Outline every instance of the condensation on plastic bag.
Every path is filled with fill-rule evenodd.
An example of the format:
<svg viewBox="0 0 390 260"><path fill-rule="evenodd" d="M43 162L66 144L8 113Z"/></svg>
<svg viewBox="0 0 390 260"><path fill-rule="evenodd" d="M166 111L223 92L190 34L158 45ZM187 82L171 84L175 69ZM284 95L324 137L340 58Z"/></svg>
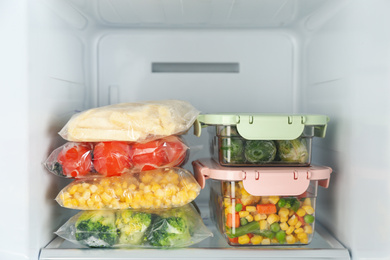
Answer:
<svg viewBox="0 0 390 260"><path fill-rule="evenodd" d="M69 178L85 178L91 176L119 176L123 174L151 170L158 168L175 167L183 165L187 161L189 148L179 136L170 136L144 143L124 142L119 141L90 143L68 142L53 151L44 163L45 167L52 173L59 176Z"/></svg>
<svg viewBox="0 0 390 260"><path fill-rule="evenodd" d="M68 208L84 210L115 209L125 209L129 208L138 209L160 209L183 206L191 202L199 195L200 187L196 180L190 172L181 168L162 168L159 169L130 174L125 174L121 176L87 178L76 180L71 183L67 186L57 195L56 200L61 206Z"/></svg>
<svg viewBox="0 0 390 260"><path fill-rule="evenodd" d="M163 100L161 101L150 101L130 103L121 103L87 110L74 115L59 133L65 139L69 141L84 142L115 141L120 141L143 142L160 138L165 136L182 134L190 129L199 113L191 104L185 101L177 100Z"/></svg>
<svg viewBox="0 0 390 260"><path fill-rule="evenodd" d="M91 247L150 247L155 248L178 247L186 247L198 243L207 238L213 235L204 224L201 217L192 204L188 204L182 207L166 210L153 211L121 210L91 211L82 211L72 217L61 227L55 233L59 236L73 243Z"/></svg>

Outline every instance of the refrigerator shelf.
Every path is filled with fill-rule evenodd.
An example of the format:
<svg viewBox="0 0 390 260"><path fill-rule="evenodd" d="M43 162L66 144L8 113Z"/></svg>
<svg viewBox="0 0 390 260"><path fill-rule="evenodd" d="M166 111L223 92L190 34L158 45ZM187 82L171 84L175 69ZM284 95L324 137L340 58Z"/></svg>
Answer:
<svg viewBox="0 0 390 260"><path fill-rule="evenodd" d="M39 260L60 260L111 259L119 259L123 260L128 259L183 259L187 258L194 259L266 259L272 258L273 260L280 259L289 259L293 258L300 259L330 259L347 260L351 259L348 249L341 244L317 222L316 223L314 238L310 244L306 246L291 246L233 247L229 246L211 221L207 205L199 205L204 222L209 229L213 232L214 236L188 248L176 249L103 249L89 248L73 244L59 237L54 238L46 247L41 249Z"/></svg>

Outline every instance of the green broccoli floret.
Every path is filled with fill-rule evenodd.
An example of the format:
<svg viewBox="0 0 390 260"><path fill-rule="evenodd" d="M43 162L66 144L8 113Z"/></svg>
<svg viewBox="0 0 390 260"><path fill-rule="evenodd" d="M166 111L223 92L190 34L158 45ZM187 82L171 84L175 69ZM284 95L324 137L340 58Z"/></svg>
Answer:
<svg viewBox="0 0 390 260"><path fill-rule="evenodd" d="M244 155L248 162L253 163L267 163L273 161L275 157L276 153L276 146L274 142L273 141L265 140L250 140L246 142Z"/></svg>
<svg viewBox="0 0 390 260"><path fill-rule="evenodd" d="M75 234L76 239L86 245L92 247L109 247L115 244L118 238L117 229L115 225L115 213L111 211L85 211L80 215L75 224L76 231Z"/></svg>
<svg viewBox="0 0 390 260"><path fill-rule="evenodd" d="M145 233L148 229L152 221L152 217L150 213L134 212L131 210L124 210L116 212L116 225L118 229L119 233L119 244L139 245L143 243Z"/></svg>
<svg viewBox="0 0 390 260"><path fill-rule="evenodd" d="M306 147L306 140L302 138L297 138L299 139L289 140L283 140L277 141L278 155L281 161L293 163L306 163L309 157L309 155L308 151Z"/></svg>
<svg viewBox="0 0 390 260"><path fill-rule="evenodd" d="M156 216L156 218L152 226L151 232L149 234L147 238L149 243L154 246L169 247L179 247L184 244L188 243L190 241L191 237L186 217L175 217L161 218L160 216Z"/></svg>
<svg viewBox="0 0 390 260"><path fill-rule="evenodd" d="M222 138L222 141L221 148L224 160L228 163L243 163L244 159L243 155L244 149L244 143L242 139L238 138Z"/></svg>

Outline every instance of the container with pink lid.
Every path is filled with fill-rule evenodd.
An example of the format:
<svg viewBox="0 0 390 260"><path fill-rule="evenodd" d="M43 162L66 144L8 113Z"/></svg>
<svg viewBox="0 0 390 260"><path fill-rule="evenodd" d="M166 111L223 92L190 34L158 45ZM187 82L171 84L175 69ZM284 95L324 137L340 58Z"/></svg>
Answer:
<svg viewBox="0 0 390 260"><path fill-rule="evenodd" d="M331 168L322 166L296 167L225 167L211 159L201 159L192 162L196 179L203 188L207 179L211 179L210 210L211 215L219 230L225 237L228 243L233 246L295 245L302 245L310 243L314 234L316 199L318 185L327 188L330 180Z"/></svg>

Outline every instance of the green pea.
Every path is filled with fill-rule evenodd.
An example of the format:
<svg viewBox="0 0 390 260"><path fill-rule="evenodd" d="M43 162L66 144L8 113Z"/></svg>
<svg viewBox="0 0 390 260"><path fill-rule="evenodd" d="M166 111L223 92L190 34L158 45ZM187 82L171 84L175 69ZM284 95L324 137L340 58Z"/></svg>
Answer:
<svg viewBox="0 0 390 260"><path fill-rule="evenodd" d="M313 217L315 216L309 215L305 215L304 217L304 221L309 224L313 223L315 218Z"/></svg>
<svg viewBox="0 0 390 260"><path fill-rule="evenodd" d="M287 201L283 198L281 198L280 200L279 198L278 204L279 208L281 208L285 206L286 202Z"/></svg>
<svg viewBox="0 0 390 260"><path fill-rule="evenodd" d="M280 225L278 223L274 223L270 225L270 230L274 232L278 232L280 229Z"/></svg>
<svg viewBox="0 0 390 260"><path fill-rule="evenodd" d="M235 210L237 212L241 211L243 207L242 204L238 203L237 205L236 203Z"/></svg>
<svg viewBox="0 0 390 260"><path fill-rule="evenodd" d="M279 243L283 244L285 241L286 235L285 231L281 230L280 230L275 234L275 238L279 241Z"/></svg>
<svg viewBox="0 0 390 260"><path fill-rule="evenodd" d="M248 220L245 218L241 218L240 221L241 226L245 226L244 225L248 224Z"/></svg>

